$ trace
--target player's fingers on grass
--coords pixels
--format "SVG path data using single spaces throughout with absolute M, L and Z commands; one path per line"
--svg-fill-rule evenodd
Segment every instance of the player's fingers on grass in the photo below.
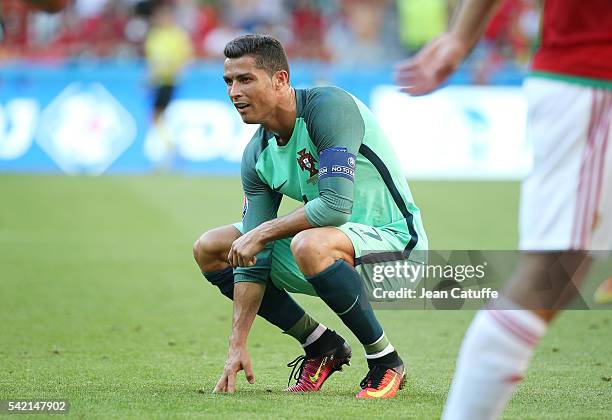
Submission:
M 255 378 L 250 359 L 249 359 L 243 363 L 243 366 L 245 373 L 246 378 L 249 383 L 252 384 L 255 382 Z
M 228 372 L 227 379 L 227 392 L 230 393 L 234 393 L 235 391 L 235 385 L 237 370 L 232 369 Z
M 213 391 L 213 392 L 217 393 L 218 392 L 226 392 L 227 390 L 227 376 L 225 372 L 223 374 L 217 383 Z

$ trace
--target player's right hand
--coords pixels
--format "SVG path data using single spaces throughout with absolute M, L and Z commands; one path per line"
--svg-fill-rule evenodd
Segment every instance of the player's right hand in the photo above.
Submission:
M 230 345 L 230 347 L 225 365 L 224 372 L 216 385 L 213 392 L 221 392 L 234 393 L 236 389 L 236 376 L 239 371 L 244 370 L 248 382 L 252 384 L 255 382 L 255 378 L 252 367 L 249 355 L 245 346 L 236 346 Z
M 228 261 L 232 267 L 249 267 L 255 265 L 257 260 L 256 255 L 258 253 L 264 248 L 265 243 L 260 240 L 259 229 L 254 229 L 237 238 L 231 245 L 228 255 Z
M 403 92 L 416 96 L 429 93 L 441 85 L 456 69 L 468 53 L 469 49 L 459 40 L 449 33 L 446 33 L 433 40 L 426 45 L 414 56 L 398 64 L 395 73 L 395 80 Z

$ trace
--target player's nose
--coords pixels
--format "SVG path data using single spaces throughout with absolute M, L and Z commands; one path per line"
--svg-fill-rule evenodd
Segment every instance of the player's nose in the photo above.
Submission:
M 230 99 L 234 100 L 239 98 L 242 94 L 240 87 L 235 83 L 233 83 L 229 88 L 229 93 Z

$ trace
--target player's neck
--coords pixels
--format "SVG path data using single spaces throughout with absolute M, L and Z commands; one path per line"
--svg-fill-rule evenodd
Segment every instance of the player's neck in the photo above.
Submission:
M 293 88 L 289 87 L 277 105 L 269 122 L 262 124 L 266 129 L 277 134 L 277 144 L 281 146 L 287 144 L 293 133 L 297 114 L 297 108 L 295 91 Z

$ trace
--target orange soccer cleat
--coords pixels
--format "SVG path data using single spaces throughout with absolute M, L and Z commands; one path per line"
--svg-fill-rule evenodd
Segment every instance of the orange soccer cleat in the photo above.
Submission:
M 361 381 L 360 385 L 362 389 L 356 396 L 358 398 L 391 398 L 395 396 L 398 390 L 403 388 L 406 379 L 403 365 L 395 368 L 391 368 L 383 366 L 374 365 L 370 369 L 365 378 Z

